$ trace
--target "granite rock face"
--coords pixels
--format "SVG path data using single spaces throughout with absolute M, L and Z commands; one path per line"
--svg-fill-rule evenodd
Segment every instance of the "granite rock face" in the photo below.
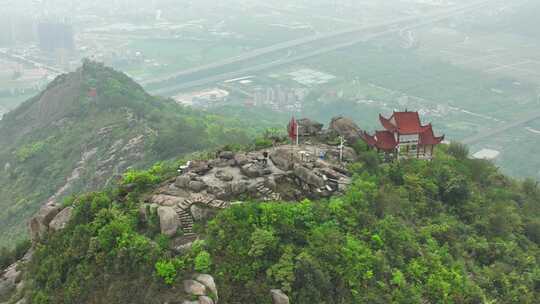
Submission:
M 50 222 L 54 219 L 57 214 L 63 209 L 59 206 L 54 203 L 48 203 L 42 207 L 34 217 L 30 220 L 29 225 L 29 230 L 31 238 L 34 242 L 38 241 L 41 238 L 48 232 Z
M 49 223 L 49 229 L 52 231 L 58 231 L 64 229 L 71 218 L 72 217 L 73 209 L 72 207 L 66 207 L 55 216 L 53 220 Z
M 205 161 L 191 161 L 187 167 L 183 168 L 178 176 L 160 187 L 150 195 L 140 212 L 143 218 L 148 219 L 147 206 L 152 210 L 156 209 L 160 220 L 161 232 L 173 238 L 180 231 L 188 238 L 192 238 L 194 222 L 207 219 L 220 209 L 227 208 L 231 203 L 251 199 L 266 201 L 287 200 L 297 200 L 305 198 L 315 199 L 327 197 L 343 192 L 350 181 L 345 164 L 339 163 L 340 147 L 321 144 L 308 144 L 299 146 L 280 146 L 259 151 L 236 153 L 227 151 L 218 153 L 217 159 Z M 355 160 L 356 154 L 353 149 L 345 147 L 342 152 L 344 161 Z M 312 123 L 314 132 L 319 130 L 319 125 Z M 263 152 L 268 152 L 267 158 Z
M 349 144 L 353 144 L 360 139 L 361 130 L 356 123 L 349 118 L 343 117 L 342 116 L 333 118 L 330 124 L 329 129 L 330 130 L 345 138 Z
M 218 304 L 218 293 L 216 285 L 214 279 L 211 275 L 205 274 L 195 274 L 191 280 L 183 280 L 184 291 L 188 296 L 193 297 L 197 297 L 198 300 L 192 301 L 187 300 L 181 303 L 186 304 Z
M 157 213 L 160 221 L 161 233 L 168 236 L 174 236 L 179 228 L 180 224 L 176 211 L 171 207 L 161 206 L 157 208 Z
M 281 290 L 277 289 L 274 289 L 270 291 L 273 303 L 274 304 L 289 304 L 290 302 L 288 296 L 284 294 Z

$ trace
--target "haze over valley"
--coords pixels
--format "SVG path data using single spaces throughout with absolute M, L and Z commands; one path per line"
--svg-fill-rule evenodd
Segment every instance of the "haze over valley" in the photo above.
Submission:
M 0 0 L 0 304 L 76 304 L 113 303 L 169 304 L 454 303 L 537 303 L 540 293 L 540 3 L 534 0 L 97 0 Z

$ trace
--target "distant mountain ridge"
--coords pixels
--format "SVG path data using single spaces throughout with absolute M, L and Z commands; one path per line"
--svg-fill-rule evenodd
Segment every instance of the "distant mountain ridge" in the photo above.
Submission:
M 25 238 L 26 234 L 25 227 L 27 219 L 36 212 L 41 204 L 50 201 L 61 203 L 63 198 L 75 192 L 92 190 L 108 185 L 129 168 L 145 166 L 156 161 L 204 149 L 227 141 L 240 142 L 248 140 L 244 128 L 236 121 L 182 107 L 170 100 L 154 97 L 146 93 L 143 88 L 124 74 L 94 62 L 86 61 L 77 71 L 57 77 L 40 95 L 30 99 L 11 112 L 6 114 L 0 124 L 0 170 L 4 171 L 0 178 L 0 246 L 9 241 Z

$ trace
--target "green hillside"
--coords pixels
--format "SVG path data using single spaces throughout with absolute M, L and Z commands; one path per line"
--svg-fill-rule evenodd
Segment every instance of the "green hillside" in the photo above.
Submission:
M 156 231 L 155 223 L 141 221 L 138 210 L 146 194 L 154 190 L 160 182 L 174 175 L 174 170 L 159 165 L 145 172 L 132 172 L 124 177 L 123 184 L 132 185 L 128 193 L 124 187 L 79 196 L 73 203 L 75 214 L 65 230 L 50 235 L 37 248 L 27 269 L 25 294 L 35 303 L 175 303 L 182 291 L 181 280 L 195 271 L 210 273 L 216 277 L 221 303 L 271 303 L 268 290 L 280 287 L 296 303 L 536 303 L 540 293 L 540 190 L 535 182 L 514 180 L 503 175 L 489 162 L 466 158 L 466 148 L 454 144 L 440 149 L 432 162 L 414 160 L 388 164 L 379 163 L 373 153 L 358 147 L 361 161 L 349 167 L 357 175 L 345 195 L 317 201 L 248 203 L 234 206 L 219 213 L 209 222 L 195 227 L 203 238 L 183 253 L 171 252 L 168 239 Z
M 243 122 L 182 107 L 172 101 L 150 96 L 137 84 L 125 75 L 99 64 L 87 61 L 78 71 L 58 77 L 39 95 L 27 101 L 4 117 L 0 122 L 0 228 L 0 245 L 13 246 L 13 241 L 27 238 L 26 222 L 39 208 L 41 204 L 51 200 L 61 203 L 63 199 L 73 193 L 92 190 L 113 184 L 127 168 L 148 166 L 159 160 L 165 160 L 230 142 L 243 143 L 253 131 Z

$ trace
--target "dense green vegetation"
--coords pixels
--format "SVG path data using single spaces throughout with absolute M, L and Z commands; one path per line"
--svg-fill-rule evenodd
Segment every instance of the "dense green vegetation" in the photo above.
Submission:
M 281 287 L 296 303 L 535 303 L 540 291 L 540 190 L 534 180 L 516 181 L 504 176 L 489 162 L 468 159 L 466 146 L 454 145 L 439 151 L 434 162 L 412 161 L 380 165 L 372 152 L 361 152 L 363 161 L 351 166 L 357 173 L 346 195 L 322 201 L 248 203 L 228 208 L 199 230 L 206 240 L 196 243 L 190 251 L 178 256 L 168 250 L 168 240 L 157 232 L 151 221 L 143 222 L 139 219 L 139 205 L 143 194 L 173 173 L 172 167 L 158 165 L 147 171 L 133 171 L 125 176 L 124 182 L 136 183 L 137 187 L 128 193 L 123 188 L 79 196 L 72 203 L 76 211 L 72 221 L 64 231 L 49 236 L 37 249 L 27 273 L 30 283 L 27 291 L 35 303 L 158 303 L 180 289 L 181 278 L 194 271 L 209 272 L 217 278 L 221 303 L 269 303 L 268 290 Z
M 49 235 L 36 247 L 32 260 L 27 266 L 27 277 L 31 282 L 24 292 L 34 304 L 55 303 L 161 303 L 172 299 L 177 300 L 180 287 L 174 288 L 178 278 L 195 271 L 208 271 L 212 265 L 209 254 L 204 249 L 201 242 L 195 243 L 190 252 L 182 256 L 174 256 L 169 249 L 169 239 L 159 233 L 159 225 L 152 221 L 141 221 L 139 213 L 139 204 L 144 193 L 176 172 L 177 164 L 164 165 L 160 163 L 145 171 L 130 171 L 125 174 L 119 188 L 85 194 L 65 202 L 74 207 L 74 214 L 70 223 L 62 232 Z M 135 185 L 128 194 L 123 185 Z
M 13 249 L 1 248 L 0 251 L 0 269 L 4 269 L 17 261 L 23 257 L 30 247 L 31 245 L 30 241 L 24 240 L 25 241 L 18 242 Z
M 484 161 L 464 159 L 464 147 L 453 147 L 449 150 L 459 158 L 440 152 L 437 159 L 431 163 L 419 161 L 381 165 L 371 174 L 362 169 L 346 196 L 319 202 L 305 202 L 294 204 L 251 204 L 232 208 L 218 215 L 208 228 L 207 247 L 215 262 L 214 273 L 218 276 L 223 299 L 228 303 L 267 303 L 267 289 L 279 287 L 291 295 L 295 303 L 535 303 L 540 291 L 539 245 L 540 191 L 533 181 L 516 182 L 498 173 L 495 167 Z M 242 286 L 247 286 L 251 293 L 234 293 Z
M 195 110 L 177 105 L 171 100 L 150 96 L 137 84 L 125 75 L 96 63 L 86 62 L 79 71 L 61 76 L 50 84 L 46 91 L 27 101 L 4 117 L 0 124 L 0 168 L 3 172 L 0 177 L 0 246 L 12 246 L 15 240 L 25 239 L 26 222 L 38 209 L 40 204 L 44 203 L 60 189 L 65 190 L 56 198 L 59 204 L 69 194 L 98 189 L 103 186 L 113 184 L 115 179 L 129 167 L 138 168 L 149 166 L 158 160 L 164 160 L 229 143 L 246 143 L 257 130 L 250 128 L 252 120 L 243 120 Z M 93 97 L 88 93 L 96 89 L 97 96 Z M 69 187 L 64 187 L 71 176 Z

